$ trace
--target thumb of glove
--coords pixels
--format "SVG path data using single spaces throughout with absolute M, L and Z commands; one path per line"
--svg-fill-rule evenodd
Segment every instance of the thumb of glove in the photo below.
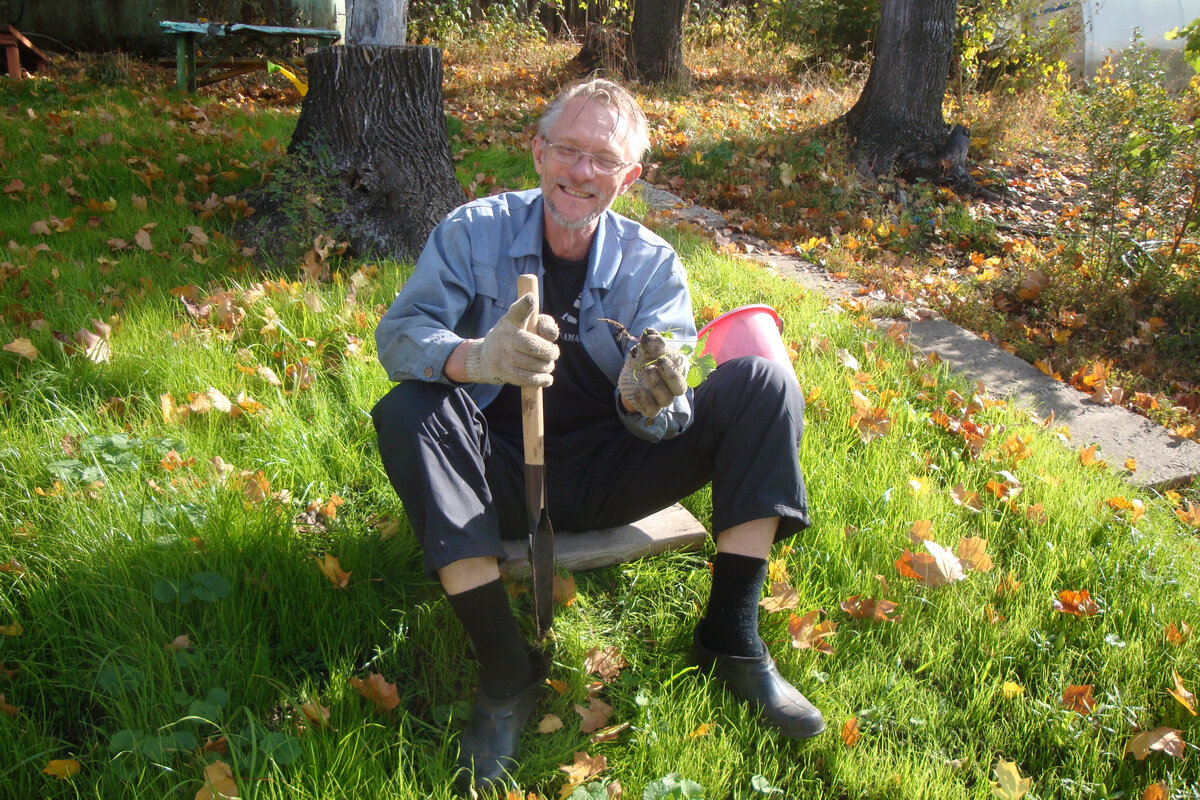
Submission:
M 505 314 L 504 319 L 515 326 L 520 329 L 525 329 L 534 309 L 535 300 L 532 293 L 526 293 L 517 299 Z

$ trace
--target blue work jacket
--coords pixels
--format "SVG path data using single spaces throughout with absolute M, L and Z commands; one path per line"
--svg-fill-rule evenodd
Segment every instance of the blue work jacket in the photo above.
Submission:
M 392 381 L 419 380 L 452 383 L 442 372 L 449 354 L 463 341 L 483 337 L 516 300 L 517 276 L 525 272 L 544 278 L 542 256 L 544 213 L 541 192 L 535 189 L 474 200 L 450 213 L 433 231 L 413 271 L 375 331 L 379 359 Z M 624 412 L 616 386 L 625 355 L 646 326 L 673 334 L 672 344 L 695 344 L 696 332 L 685 272 L 676 252 L 664 240 L 637 223 L 608 209 L 601 217 L 589 254 L 579 317 L 580 339 L 587 353 L 612 382 L 617 413 L 634 436 L 653 441 L 672 437 L 686 429 L 692 418 L 693 393 L 690 389 L 652 419 Z M 500 385 L 469 384 L 465 387 L 480 408 L 485 408 L 499 394 Z M 619 337 L 619 329 L 604 320 L 617 321 L 633 338 Z

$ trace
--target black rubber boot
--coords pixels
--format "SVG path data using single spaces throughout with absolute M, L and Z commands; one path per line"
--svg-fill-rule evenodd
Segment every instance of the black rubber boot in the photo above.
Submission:
M 723 682 L 732 694 L 760 710 L 761 714 L 771 725 L 791 738 L 810 738 L 826 730 L 822 713 L 779 673 L 766 647 L 762 644 L 761 655 L 752 657 L 724 655 L 709 650 L 701 642 L 700 632 L 698 627 L 693 637 L 692 657 L 703 673 L 709 673 Z
M 540 652 L 532 651 L 529 656 L 536 677 L 532 683 L 509 698 L 499 701 L 489 698 L 482 689 L 477 690 L 474 706 L 460 738 L 460 753 L 457 763 L 460 770 L 456 779 L 456 787 L 461 794 L 468 795 L 472 791 L 483 794 L 496 790 L 502 790 L 507 777 L 516 765 L 516 759 L 521 735 L 543 692 L 547 671 L 545 661 Z

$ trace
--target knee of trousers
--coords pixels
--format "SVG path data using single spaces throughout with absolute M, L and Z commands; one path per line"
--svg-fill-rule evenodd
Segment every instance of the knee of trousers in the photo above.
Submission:
M 417 381 L 406 381 L 398 384 L 374 406 L 371 412 L 381 458 L 393 483 L 404 482 L 404 475 L 418 476 L 425 473 L 425 463 L 434 442 L 439 450 L 456 442 L 482 451 L 486 449 L 486 434 L 482 414 L 466 392 L 460 388 Z
M 802 428 L 804 398 L 793 369 L 759 355 L 736 357 L 724 363 L 710 376 L 709 380 L 720 378 L 718 386 L 713 387 L 720 394 L 730 393 L 737 401 L 765 414 L 777 415 L 783 410 Z

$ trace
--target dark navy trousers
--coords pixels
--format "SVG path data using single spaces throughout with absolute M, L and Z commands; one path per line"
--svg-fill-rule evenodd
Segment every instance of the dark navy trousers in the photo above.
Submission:
M 712 481 L 713 531 L 717 534 L 737 524 L 765 517 L 781 516 L 776 541 L 790 536 L 809 525 L 807 497 L 797 453 L 803 431 L 803 396 L 788 369 L 761 357 L 751 356 L 726 361 L 695 389 L 693 422 L 684 433 L 660 442 L 647 442 L 629 433 L 619 419 L 568 434 L 545 437 L 547 513 L 556 531 L 587 531 L 637 521 Z M 522 539 L 527 535 L 522 440 L 490 433 L 486 415 L 461 387 L 407 380 L 396 385 L 372 410 L 383 465 L 422 547 L 425 568 L 429 574 L 459 559 L 490 556 L 505 560 L 501 539 Z

